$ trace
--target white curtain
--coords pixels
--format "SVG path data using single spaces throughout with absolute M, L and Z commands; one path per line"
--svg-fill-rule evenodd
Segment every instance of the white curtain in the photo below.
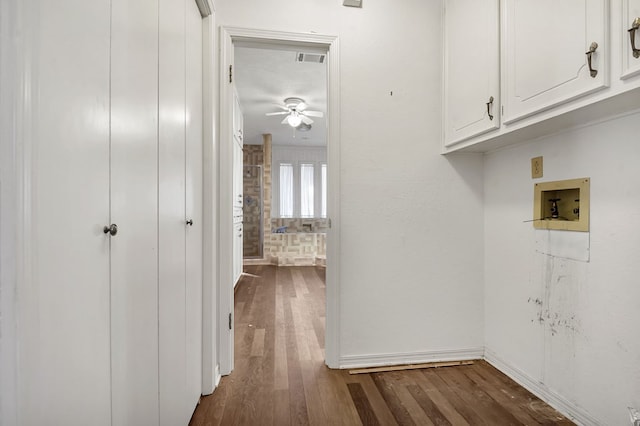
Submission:
M 281 163 L 279 169 L 279 209 L 280 217 L 293 217 L 293 164 Z
M 301 217 L 314 217 L 314 164 L 301 164 L 300 169 L 301 208 Z

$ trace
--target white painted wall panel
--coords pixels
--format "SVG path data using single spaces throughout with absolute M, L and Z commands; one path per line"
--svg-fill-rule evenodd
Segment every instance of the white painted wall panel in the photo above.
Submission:
M 345 8 L 338 2 L 304 2 L 292 9 L 287 1 L 277 0 L 258 2 L 223 0 L 216 2 L 217 20 L 223 25 L 338 35 L 340 40 L 341 90 L 341 162 L 340 319 L 341 357 L 393 354 L 422 354 L 438 350 L 478 348 L 483 344 L 482 272 L 483 268 L 482 161 L 479 157 L 465 156 L 443 157 L 438 154 L 441 141 L 441 3 L 411 0 L 400 5 L 391 1 L 368 2 L 363 8 Z
M 486 338 L 487 348 L 508 364 L 522 372 L 579 409 L 601 424 L 628 424 L 627 406 L 640 407 L 640 342 L 638 336 L 640 288 L 637 284 L 640 268 L 637 261 L 640 257 L 638 215 L 640 208 L 640 172 L 636 164 L 640 154 L 637 138 L 640 127 L 640 113 L 567 132 L 487 155 L 485 165 Z M 544 181 L 583 177 L 591 177 L 591 230 L 589 236 L 589 261 L 571 259 L 559 252 L 540 253 L 536 251 L 536 232 L 531 224 L 521 222 L 531 218 L 534 182 L 530 177 L 530 158 L 544 155 Z

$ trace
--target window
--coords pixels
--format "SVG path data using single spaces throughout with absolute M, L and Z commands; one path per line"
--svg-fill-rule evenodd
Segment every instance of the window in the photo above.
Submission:
M 280 190 L 279 203 L 279 207 L 280 217 L 293 217 L 294 204 L 293 201 L 293 164 L 281 163 L 279 169 L 279 186 Z
M 314 217 L 314 164 L 300 164 L 300 181 L 301 217 Z
M 276 165 L 274 169 L 273 195 L 274 217 L 290 218 L 295 217 L 310 218 L 327 216 L 327 164 L 323 161 L 316 161 L 312 162 L 283 162 Z

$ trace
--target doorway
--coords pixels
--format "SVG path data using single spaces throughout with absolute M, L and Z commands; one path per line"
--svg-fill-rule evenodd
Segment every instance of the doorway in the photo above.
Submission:
M 337 37 L 311 34 L 287 33 L 235 28 L 222 28 L 221 36 L 220 87 L 220 194 L 220 240 L 219 263 L 220 267 L 219 286 L 219 352 L 220 372 L 223 376 L 233 371 L 233 344 L 234 340 L 233 319 L 233 280 L 232 261 L 229 250 L 223 248 L 233 246 L 233 193 L 230 183 L 233 175 L 232 144 L 225 142 L 233 140 L 233 115 L 234 83 L 235 51 L 236 46 L 269 46 L 277 49 L 289 48 L 293 46 L 302 51 L 324 51 L 327 64 L 327 78 L 326 129 L 327 151 L 326 184 L 327 188 L 326 209 L 327 230 L 326 261 L 326 278 L 327 282 L 326 311 L 325 362 L 329 367 L 335 368 L 339 367 L 338 328 L 338 283 L 339 260 L 336 255 L 339 243 L 339 136 L 339 57 Z M 271 224 L 263 223 L 264 229 Z

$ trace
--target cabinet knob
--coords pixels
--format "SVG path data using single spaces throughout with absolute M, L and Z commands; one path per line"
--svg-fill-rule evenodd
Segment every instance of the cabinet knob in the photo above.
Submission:
M 592 66 L 592 56 L 598 48 L 598 43 L 594 42 L 592 42 L 590 46 L 588 51 L 584 53 L 588 56 L 587 57 L 588 65 L 591 77 L 594 78 L 598 75 L 598 70 L 594 69 Z
M 193 226 L 193 221 L 194 220 L 190 219 L 186 221 L 186 225 Z
M 109 235 L 114 236 L 117 234 L 118 230 L 118 228 L 116 224 L 112 224 L 108 226 L 104 226 L 103 231 L 106 234 L 111 234 Z
M 640 49 L 636 48 L 635 42 L 636 34 L 637 31 L 640 27 L 640 16 L 633 21 L 632 27 L 628 30 L 628 31 L 630 35 L 630 39 L 632 51 L 633 56 L 636 58 L 640 58 Z

